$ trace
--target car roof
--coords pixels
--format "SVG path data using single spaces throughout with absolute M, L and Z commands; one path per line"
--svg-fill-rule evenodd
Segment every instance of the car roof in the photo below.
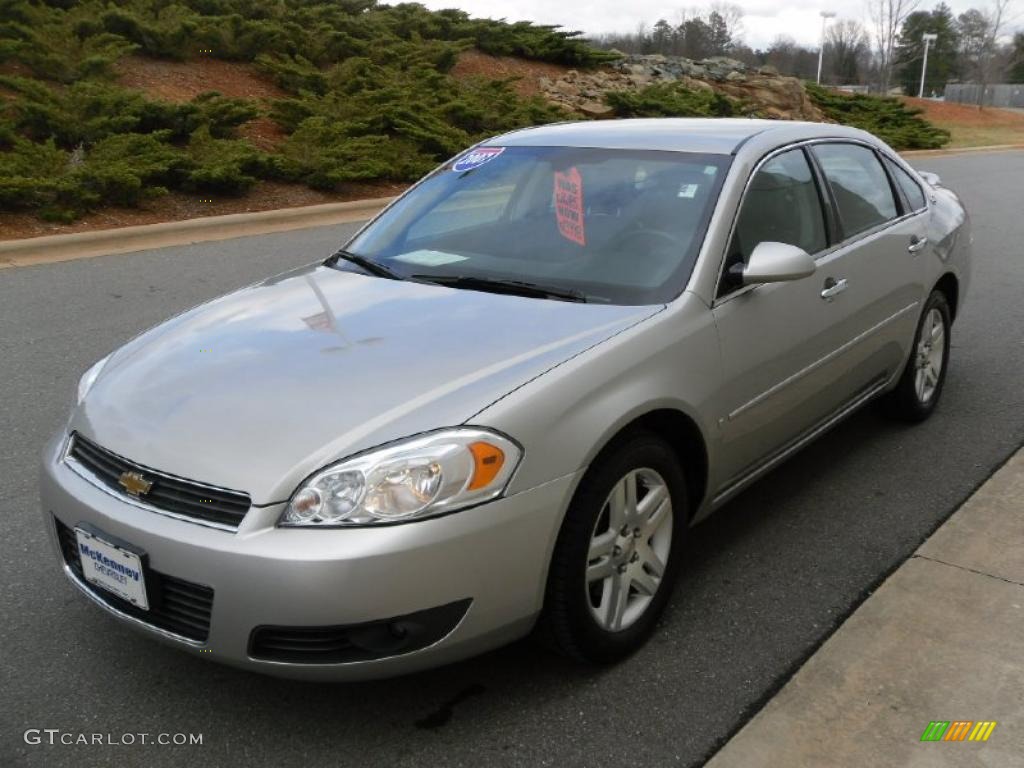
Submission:
M 832 124 L 807 122 L 740 118 L 640 118 L 634 119 L 600 120 L 557 123 L 522 129 L 488 139 L 484 144 L 498 146 L 554 146 L 675 151 L 717 154 L 732 154 L 751 137 L 769 132 L 782 143 L 818 136 L 855 136 L 863 133 Z

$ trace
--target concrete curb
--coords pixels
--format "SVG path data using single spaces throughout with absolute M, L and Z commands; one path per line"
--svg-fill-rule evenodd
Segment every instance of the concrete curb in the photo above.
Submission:
M 364 220 L 376 214 L 395 198 L 377 198 L 363 200 L 248 213 L 222 215 L 153 224 L 29 238 L 0 242 L 0 269 L 64 261 L 82 258 L 254 235 Z
M 955 768 L 962 766 L 1020 766 L 1024 745 L 1024 593 L 1024 518 L 1020 515 L 1024 481 L 1024 448 L 1020 449 L 936 531 L 838 628 L 773 698 L 706 763 L 706 768 L 771 768 L 789 766 Z M 932 721 L 944 723 L 950 731 L 939 745 L 924 737 Z M 992 740 L 968 738 L 981 723 L 999 723 Z

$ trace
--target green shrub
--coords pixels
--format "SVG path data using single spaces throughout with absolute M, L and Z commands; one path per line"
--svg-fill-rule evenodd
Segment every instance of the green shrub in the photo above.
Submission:
M 474 46 L 488 53 L 518 56 L 585 67 L 616 57 L 588 46 L 578 33 L 545 26 L 478 19 L 456 10 L 433 12 L 418 4 L 379 5 L 373 0 L 0 0 L 0 63 L 11 62 L 13 72 L 31 71 L 32 77 L 0 75 L 0 209 L 34 209 L 46 217 L 65 221 L 102 205 L 133 205 L 170 189 L 209 194 L 242 194 L 260 179 L 284 178 L 328 190 L 354 180 L 413 180 L 476 140 L 505 130 L 564 118 L 564 112 L 537 99 L 520 99 L 507 81 L 458 81 L 449 74 L 461 51 Z M 291 95 L 273 104 L 272 115 L 289 135 L 278 151 L 267 154 L 238 137 L 237 128 L 262 113 L 256 101 L 206 93 L 184 104 L 158 100 L 115 84 L 113 64 L 132 50 L 156 58 L 183 60 L 200 55 L 254 63 Z
M 301 181 L 316 189 L 333 190 L 350 181 L 380 179 L 400 181 L 412 181 L 427 172 L 436 164 L 433 159 L 420 153 L 414 142 L 402 136 L 366 135 L 352 135 L 350 126 L 337 123 L 321 116 L 307 118 L 285 143 L 281 153 L 282 170 L 285 177 L 297 181 Z
M 73 196 L 62 201 L 69 207 L 89 208 L 97 202 L 126 206 L 136 206 L 144 199 L 166 193 L 167 187 L 179 185 L 189 165 L 183 153 L 165 143 L 160 135 L 124 134 L 104 138 L 85 153 L 84 162 L 69 174 L 85 193 L 80 197 Z
M 160 3 L 143 4 L 137 2 L 134 9 L 113 7 L 100 14 L 99 20 L 104 30 L 131 42 L 151 56 L 182 61 L 194 47 L 194 38 L 197 26 L 196 14 L 184 5 L 164 5 Z
M 53 88 L 40 81 L 17 77 L 0 76 L 0 84 L 21 96 L 6 107 L 6 116 L 20 133 L 36 141 L 55 140 L 59 146 L 72 147 L 84 141 L 93 141 L 110 134 L 132 130 L 139 123 L 132 109 L 132 102 L 141 101 L 142 97 L 102 83 L 83 81 L 63 90 Z
M 351 58 L 333 68 L 327 75 L 323 93 L 304 92 L 300 97 L 278 100 L 272 108 L 272 116 L 292 134 L 282 149 L 285 170 L 290 179 L 303 180 L 316 188 L 332 189 L 345 182 L 360 179 L 412 180 L 479 139 L 501 131 L 563 118 L 565 113 L 537 99 L 526 100 L 517 96 L 507 81 L 475 80 L 461 83 L 431 66 L 438 49 L 432 48 L 422 55 L 408 49 L 387 67 L 365 57 Z
M 39 81 L 18 77 L 0 76 L 0 84 L 21 96 L 4 110 L 7 119 L 16 131 L 37 141 L 53 139 L 62 147 L 74 147 L 83 142 L 91 143 L 115 134 L 167 131 L 170 140 L 183 141 L 197 129 L 205 125 L 215 137 L 232 136 L 235 128 L 259 114 L 257 107 L 250 101 L 227 98 L 213 92 L 202 94 L 190 102 L 179 104 L 151 100 L 141 93 L 108 83 L 85 80 L 63 89 L 55 89 Z
M 35 143 L 16 136 L 0 156 L 0 209 L 15 210 L 41 208 L 53 203 L 58 191 L 60 177 L 68 167 L 68 153 L 56 147 L 53 142 Z
M 862 94 L 845 94 L 810 83 L 805 83 L 805 87 L 812 100 L 830 120 L 865 130 L 880 138 L 897 150 L 942 148 L 950 139 L 949 132 L 931 124 L 919 116 L 923 110 L 908 107 L 897 98 Z
M 280 51 L 294 49 L 290 41 L 301 32 L 290 23 L 266 19 L 248 19 L 236 12 L 226 16 L 198 17 L 192 43 L 197 48 L 210 49 L 218 59 L 251 61 L 268 51 Z
M 111 65 L 124 55 L 136 49 L 136 45 L 119 35 L 105 34 L 92 20 L 97 10 L 88 6 L 70 7 L 66 10 L 43 4 L 33 4 L 16 0 L 4 0 L 0 5 L 0 61 L 15 60 L 26 66 L 38 77 L 68 83 L 83 78 L 109 78 L 112 74 Z
M 262 71 L 270 76 L 278 86 L 293 93 L 311 92 L 317 94 L 323 94 L 326 90 L 326 75 L 310 61 L 301 56 L 278 55 L 260 55 L 256 57 L 256 64 Z
M 605 94 L 605 102 L 612 107 L 617 117 L 725 117 L 743 114 L 744 108 L 742 103 L 709 89 L 689 89 L 677 82 L 654 83 L 638 91 L 613 91 Z
M 224 138 L 233 136 L 237 127 L 258 116 L 261 110 L 251 101 L 225 97 L 215 92 L 208 92 L 195 97 L 186 108 L 191 107 L 186 123 L 190 133 L 200 129 L 206 129 L 213 137 Z
M 204 126 L 193 133 L 188 145 L 187 153 L 190 164 L 185 188 L 202 192 L 229 195 L 241 195 L 248 191 L 261 178 L 270 178 L 278 174 L 277 164 L 274 159 L 242 140 L 213 138 L 208 127 Z

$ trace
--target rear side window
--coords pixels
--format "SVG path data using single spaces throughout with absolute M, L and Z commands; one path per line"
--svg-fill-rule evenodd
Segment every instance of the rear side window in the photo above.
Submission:
M 893 192 L 881 163 L 873 151 L 860 145 L 836 143 L 816 145 L 813 150 L 831 187 L 837 205 L 845 236 L 849 237 L 865 231 L 896 217 L 897 207 Z
M 886 162 L 895 180 L 909 204 L 911 211 L 917 211 L 926 207 L 925 195 L 917 181 L 901 167 L 887 158 Z
M 810 254 L 814 254 L 826 248 L 826 233 L 820 196 L 806 157 L 801 149 L 794 149 L 780 154 L 769 160 L 754 175 L 745 194 L 729 250 L 726 269 L 737 263 L 746 263 L 752 251 L 761 242 L 781 242 L 800 247 Z

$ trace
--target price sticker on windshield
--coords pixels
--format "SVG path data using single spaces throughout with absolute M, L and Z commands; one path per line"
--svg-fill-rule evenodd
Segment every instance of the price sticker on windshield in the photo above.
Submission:
M 581 175 L 576 167 L 572 167 L 565 172 L 555 172 L 554 177 L 555 211 L 559 232 L 565 238 L 582 246 L 586 245 L 585 234 L 583 200 L 583 187 Z

